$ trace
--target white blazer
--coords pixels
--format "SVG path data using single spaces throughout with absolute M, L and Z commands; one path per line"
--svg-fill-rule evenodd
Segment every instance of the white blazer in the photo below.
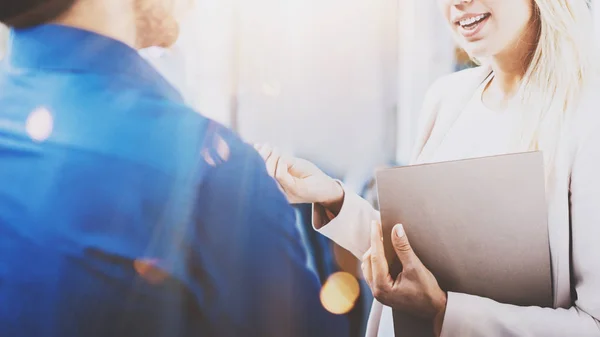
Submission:
M 445 337 L 533 336 L 537 337 L 570 336 L 600 336 L 600 90 L 594 85 L 595 89 L 585 93 L 574 118 L 564 129 L 565 135 L 555 159 L 555 170 L 548 187 L 549 231 L 555 301 L 554 308 L 522 307 L 500 303 L 484 298 L 465 294 L 449 293 L 442 334 Z M 429 91 L 424 104 L 423 112 L 424 122 L 420 128 L 416 149 L 413 156 L 413 163 L 423 162 L 430 158 L 476 89 L 490 72 L 489 68 L 481 67 L 455 73 L 438 80 Z M 379 213 L 367 202 L 355 194 L 347 192 L 341 212 L 334 218 L 318 205 L 313 208 L 313 223 L 319 231 L 360 258 L 369 248 L 369 225 L 372 220 L 379 219 Z M 377 337 L 382 313 L 390 309 L 375 301 L 371 313 L 366 337 Z M 388 319 L 385 324 L 393 324 Z M 392 327 L 385 331 L 394 331 Z

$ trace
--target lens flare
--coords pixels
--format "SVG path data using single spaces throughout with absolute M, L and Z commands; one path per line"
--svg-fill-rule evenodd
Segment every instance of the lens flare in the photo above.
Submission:
M 169 276 L 169 274 L 158 266 L 158 259 L 138 259 L 134 261 L 134 268 L 139 275 L 150 284 L 157 285 L 163 283 Z
M 31 139 L 35 141 L 40 142 L 44 141 L 49 138 L 53 130 L 53 119 L 52 115 L 49 110 L 43 107 L 39 107 L 32 111 L 28 117 L 26 123 L 26 131 Z
M 213 158 L 209 150 L 205 148 L 201 152 L 201 154 L 204 159 L 210 166 L 215 167 L 217 166 L 216 162 Z
M 339 272 L 330 276 L 321 289 L 320 299 L 323 306 L 326 310 L 334 314 L 341 315 L 347 313 L 353 309 L 360 294 L 360 289 L 359 284 L 356 278 L 350 274 L 345 272 Z
M 230 150 L 229 146 L 225 140 L 219 135 L 215 135 L 215 143 L 216 151 L 219 156 L 223 162 L 225 162 L 229 159 L 230 155 Z

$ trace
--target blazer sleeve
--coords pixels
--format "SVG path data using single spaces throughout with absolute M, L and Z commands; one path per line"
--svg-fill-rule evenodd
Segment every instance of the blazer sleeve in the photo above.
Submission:
M 347 250 L 360 259 L 370 247 L 370 225 L 371 221 L 375 220 L 379 221 L 380 217 L 379 212 L 374 209 L 368 202 L 355 193 L 350 191 L 343 184 L 345 195 L 342 207 L 340 212 L 336 217 L 319 204 L 313 204 L 313 225 L 316 230 Z
M 518 336 L 546 337 L 571 336 L 600 336 L 600 206 L 600 128 L 595 127 L 585 138 L 576 154 L 572 167 L 570 207 L 572 239 L 572 285 L 574 292 L 574 303 L 570 309 L 553 309 L 533 307 L 521 307 L 498 303 L 488 299 L 462 294 L 450 293 L 448 296 L 447 309 L 442 332 L 442 337 L 467 336 L 473 337 L 484 336 L 501 336 L 505 337 Z

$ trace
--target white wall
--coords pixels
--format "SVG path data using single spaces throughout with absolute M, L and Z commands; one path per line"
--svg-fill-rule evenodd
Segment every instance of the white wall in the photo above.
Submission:
M 205 115 L 226 125 L 232 125 L 231 114 L 235 108 L 234 104 L 237 66 L 236 37 L 236 8 L 238 0 L 196 0 L 197 6 L 183 25 L 180 45 L 186 57 L 185 61 L 188 87 L 193 88 L 193 92 L 188 93 L 192 105 Z
M 231 125 L 231 116 L 234 106 L 236 70 L 237 66 L 236 45 L 234 33 L 236 29 L 236 6 L 237 0 L 195 0 L 195 7 L 190 11 L 182 24 L 180 41 L 170 50 L 158 50 L 142 51 L 143 55 L 161 71 L 183 94 L 190 105 L 206 116 L 226 125 Z
M 0 59 L 2 59 L 6 51 L 8 38 L 8 30 L 4 25 L 0 24 Z
M 441 16 L 436 0 L 398 0 L 399 6 L 403 9 L 399 14 L 399 68 L 398 73 L 399 83 L 397 96 L 399 100 L 397 129 L 398 133 L 396 153 L 397 161 L 403 164 L 408 163 L 412 152 L 424 97 L 430 85 L 438 78 L 454 70 L 454 42 L 446 23 Z M 427 23 L 423 24 L 423 13 L 427 13 Z
M 591 7 L 594 19 L 595 29 L 595 35 L 597 40 L 600 39 L 600 2 L 599 0 L 595 0 L 591 2 Z
M 243 137 L 254 142 L 269 142 L 315 161 L 334 173 L 345 176 L 350 169 L 354 171 L 369 170 L 372 166 L 384 163 L 393 158 L 395 144 L 393 139 L 396 98 L 397 42 L 397 0 L 292 0 L 288 1 L 266 0 L 243 2 L 240 13 L 241 31 L 239 94 L 239 130 Z

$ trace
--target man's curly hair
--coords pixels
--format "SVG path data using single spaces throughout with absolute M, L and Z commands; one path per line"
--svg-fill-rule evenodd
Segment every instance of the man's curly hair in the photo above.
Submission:
M 16 28 L 26 28 L 35 26 L 46 23 L 55 19 L 70 9 L 77 0 L 0 0 L 0 22 L 8 26 Z

